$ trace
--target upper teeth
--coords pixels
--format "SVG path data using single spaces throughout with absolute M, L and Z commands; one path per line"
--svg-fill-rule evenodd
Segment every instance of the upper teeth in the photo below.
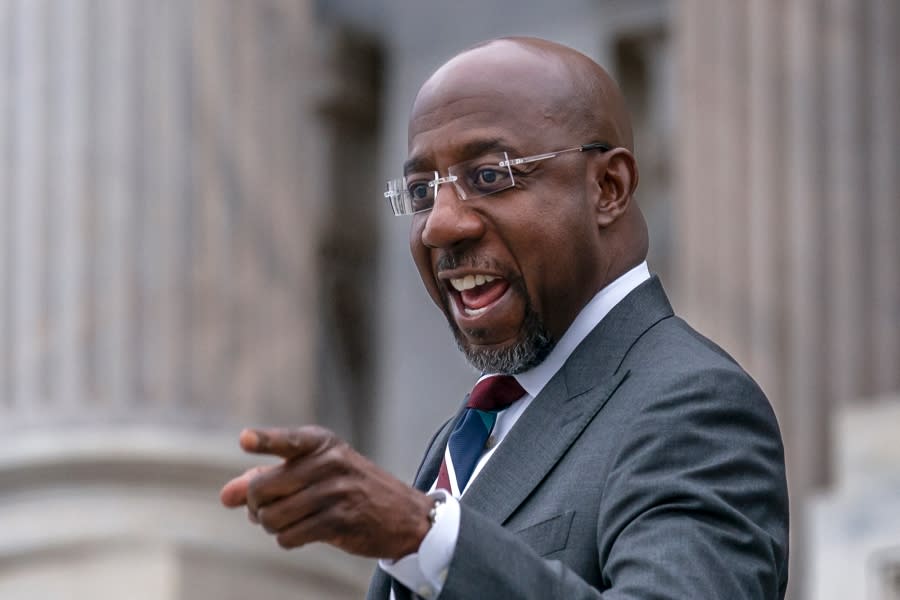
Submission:
M 491 282 L 497 279 L 497 277 L 486 275 L 478 274 L 476 275 L 470 275 L 460 278 L 454 278 L 450 279 L 450 283 L 455 290 L 460 292 L 466 290 Z

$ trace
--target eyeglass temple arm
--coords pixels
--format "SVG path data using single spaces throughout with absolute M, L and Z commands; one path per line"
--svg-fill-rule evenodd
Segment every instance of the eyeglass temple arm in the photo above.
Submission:
M 589 143 L 581 146 L 580 149 L 581 152 L 592 150 L 600 150 L 603 152 L 609 152 L 612 148 L 607 144 L 599 142 L 594 143 Z
M 596 142 L 553 152 L 530 156 L 528 157 L 512 159 L 501 162 L 500 166 L 512 166 L 530 163 L 555 157 L 560 154 L 564 153 L 577 151 L 581 152 L 598 149 L 607 152 L 612 148 L 603 143 Z

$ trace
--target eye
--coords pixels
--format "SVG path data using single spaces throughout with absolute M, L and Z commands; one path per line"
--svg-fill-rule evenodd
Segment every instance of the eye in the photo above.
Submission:
M 496 183 L 500 175 L 499 176 L 498 172 L 492 169 L 483 169 L 476 174 L 476 180 L 480 179 L 481 183 L 490 184 Z
M 415 182 L 409 185 L 408 190 L 409 194 L 415 199 L 421 200 L 428 197 L 429 193 L 429 187 L 427 183 L 423 182 Z
M 478 169 L 473 173 L 472 180 L 473 185 L 482 192 L 486 192 L 498 190 L 509 186 L 509 170 L 496 167 L 483 167 Z
M 418 212 L 430 209 L 433 202 L 434 196 L 433 183 L 432 179 L 427 179 L 421 176 L 417 176 L 414 178 L 407 178 L 407 190 L 410 202 L 413 212 Z

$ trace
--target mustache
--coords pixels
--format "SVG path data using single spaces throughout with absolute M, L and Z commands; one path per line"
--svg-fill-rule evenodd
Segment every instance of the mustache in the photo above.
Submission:
M 502 273 L 506 271 L 495 261 L 486 257 L 480 257 L 465 253 L 448 252 L 441 255 L 436 262 L 435 269 L 439 271 L 463 268 L 480 269 Z

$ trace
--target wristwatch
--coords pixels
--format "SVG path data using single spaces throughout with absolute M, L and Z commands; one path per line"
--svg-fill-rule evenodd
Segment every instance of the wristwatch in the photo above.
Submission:
M 434 525 L 438 519 L 439 519 L 445 505 L 445 499 L 439 496 L 434 498 L 434 503 L 428 514 L 428 518 L 430 525 Z

